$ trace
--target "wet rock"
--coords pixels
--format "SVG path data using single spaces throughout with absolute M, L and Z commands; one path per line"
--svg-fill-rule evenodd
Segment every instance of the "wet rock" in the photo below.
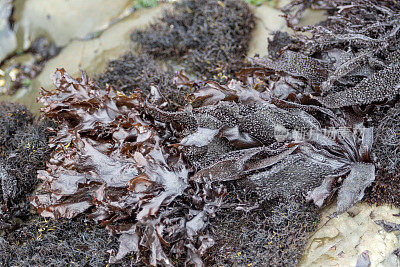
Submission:
M 387 259 L 384 259 L 386 260 L 382 262 L 382 266 L 399 266 L 399 260 L 397 256 L 395 254 L 391 254 Z
M 122 15 L 132 4 L 132 0 L 87 0 L 83 1 L 79 0 L 55 0 L 50 2 L 46 0 L 21 1 L 16 7 L 15 19 L 17 23 L 17 31 L 19 35 L 20 48 L 26 49 L 30 47 L 31 43 L 39 37 L 44 36 L 55 43 L 58 46 L 64 46 L 72 40 L 78 38 L 84 38 L 90 33 L 102 30 L 109 26 L 112 21 Z
M 17 45 L 17 41 L 15 33 L 11 28 L 11 26 L 9 22 L 9 18 L 12 12 L 12 0 L 0 0 L 0 62 L 16 49 Z
M 0 96 L 5 94 L 9 94 L 12 90 L 13 85 L 17 78 L 21 74 L 21 70 L 17 66 L 25 66 L 29 68 L 33 66 L 35 61 L 33 53 L 27 53 L 25 54 L 17 55 L 7 60 L 0 68 Z
M 386 220 L 395 223 L 400 223 L 400 218 L 392 216 L 400 211 L 398 209 L 387 206 L 371 206 L 365 203 L 360 203 L 355 206 L 359 211 L 358 215 L 354 213 L 352 218 L 347 212 L 329 220 L 327 216 L 331 214 L 335 211 L 335 206 L 328 207 L 323 213 L 323 219 L 318 230 L 311 236 L 306 247 L 300 266 L 355 266 L 360 259 L 360 255 L 364 255 L 363 260 L 367 258 L 364 253 L 367 249 L 371 266 L 397 266 L 399 262 L 392 253 L 395 249 L 399 247 L 399 241 L 395 234 L 396 232 L 389 233 L 383 230 L 382 227 L 376 224 L 374 220 Z
M 6 60 L 4 64 L 1 67 L 4 73 L 2 80 L 4 81 L 0 88 L 0 94 L 12 94 L 21 88 L 26 90 L 30 89 L 31 82 L 41 71 L 48 60 L 58 54 L 61 48 L 55 46 L 55 44 L 42 37 L 34 41 L 32 45 L 26 53 L 14 56 Z
M 282 13 L 278 10 L 272 7 L 267 3 L 255 8 L 254 12 L 256 17 L 256 26 L 252 34 L 253 38 L 250 42 L 248 53 L 248 56 L 253 56 L 258 53 L 261 56 L 267 56 L 268 53 L 267 50 L 268 39 L 272 32 L 277 31 L 287 31 L 285 19 L 281 15 Z
M 6 96 L 0 97 L 1 100 L 14 101 L 26 105 L 34 112 L 38 112 L 40 105 L 36 101 L 40 87 L 48 89 L 54 88 L 51 82 L 50 75 L 56 68 L 63 67 L 74 76 L 78 75 L 80 69 L 84 69 L 88 74 L 93 76 L 102 72 L 105 68 L 108 61 L 119 57 L 129 51 L 132 47 L 130 40 L 130 33 L 135 29 L 144 28 L 157 17 L 161 16 L 164 5 L 161 5 L 155 8 L 139 10 L 113 25 L 102 33 L 100 37 L 90 40 L 76 40 L 72 42 L 61 51 L 58 55 L 47 62 L 42 71 L 32 82 L 31 86 L 32 90 L 21 90 L 13 96 Z
M 294 32 L 288 28 L 285 20 L 282 16 L 280 9 L 291 1 L 279 1 L 275 6 L 271 6 L 268 2 L 262 5 L 255 8 L 254 11 L 256 18 L 256 26 L 252 33 L 253 37 L 250 42 L 248 51 L 247 55 L 252 57 L 257 54 L 263 57 L 268 55 L 268 47 L 267 49 L 268 40 L 271 36 L 272 32 L 278 31 L 282 31 L 292 33 Z M 312 25 L 318 22 L 323 21 L 326 17 L 323 12 L 314 10 L 306 10 L 303 17 L 299 22 L 299 26 L 306 25 Z
M 142 10 L 136 12 L 120 22 L 115 24 L 108 29 L 98 38 L 87 41 L 82 41 L 76 40 L 62 50 L 60 54 L 48 62 L 42 72 L 38 77 L 37 83 L 46 88 L 53 87 L 49 78 L 56 68 L 62 66 L 73 76 L 80 74 L 80 69 L 84 69 L 89 75 L 98 74 L 104 70 L 108 61 L 119 57 L 129 51 L 132 46 L 129 35 L 135 29 L 141 28 L 145 26 L 158 16 L 161 15 L 162 7 L 155 7 L 157 8 Z

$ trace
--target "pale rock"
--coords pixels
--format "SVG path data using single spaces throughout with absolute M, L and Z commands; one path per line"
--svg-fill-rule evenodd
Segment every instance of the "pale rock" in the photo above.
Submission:
M 29 107 L 33 112 L 38 113 L 40 106 L 36 101 L 41 87 L 50 90 L 54 89 L 50 75 L 58 68 L 65 68 L 68 73 L 73 77 L 78 77 L 81 75 L 80 70 L 84 70 L 92 77 L 103 72 L 106 66 L 109 61 L 115 59 L 132 50 L 133 46 L 130 37 L 131 32 L 136 29 L 142 29 L 161 16 L 163 9 L 170 5 L 160 5 L 153 8 L 139 10 L 116 23 L 106 30 L 97 38 L 85 41 L 81 40 L 76 40 L 67 45 L 57 56 L 48 61 L 42 71 L 32 82 L 32 91 L 19 90 L 14 96 L 1 96 L 0 100 L 4 100 L 21 103 Z
M 262 4 L 264 5 L 259 6 L 254 9 L 254 13 L 256 18 L 256 26 L 252 33 L 252 38 L 249 45 L 248 56 L 254 56 L 256 53 L 262 57 L 267 56 L 268 52 L 267 48 L 268 44 L 268 39 L 273 31 L 287 31 L 285 19 L 281 17 L 282 13 L 278 10 L 274 8 L 267 4 Z
M 316 232 L 310 238 L 305 248 L 305 252 L 299 266 L 355 266 L 358 258 L 362 252 L 368 250 L 369 256 L 371 263 L 371 267 L 378 266 L 398 266 L 399 262 L 396 256 L 394 258 L 392 252 L 400 246 L 398 238 L 399 231 L 390 233 L 385 232 L 382 227 L 376 224 L 374 220 L 384 220 L 396 223 L 400 223 L 400 218 L 392 215 L 399 213 L 399 209 L 387 206 L 371 206 L 366 203 L 360 203 L 356 205 L 359 213 L 352 217 L 347 212 L 328 220 L 329 215 L 335 212 L 336 206 L 332 205 L 323 211 L 322 220 Z
M 34 40 L 41 36 L 47 37 L 58 46 L 64 46 L 72 40 L 76 38 L 82 38 L 90 33 L 105 29 L 109 26 L 112 21 L 124 14 L 133 4 L 133 0 L 50 0 L 30 0 L 28 1 L 20 2 L 16 4 L 15 20 L 17 21 L 17 31 L 22 41 L 22 48 L 27 49 Z
M 293 34 L 293 31 L 287 27 L 285 19 L 282 16 L 282 12 L 279 10 L 285 5 L 279 4 L 281 1 L 274 7 L 267 3 L 254 8 L 254 12 L 256 19 L 256 26 L 252 34 L 252 38 L 250 42 L 248 51 L 247 56 L 252 57 L 257 54 L 261 57 L 264 57 L 268 55 L 268 40 L 271 36 L 274 31 L 285 31 Z M 299 25 L 312 25 L 324 20 L 326 16 L 324 11 L 306 10 L 304 14 L 304 17 L 300 20 Z
M 11 15 L 12 9 L 12 1 L 10 0 L 0 0 L 0 62 L 2 61 L 11 53 L 17 48 L 17 41 L 15 32 L 11 29 L 11 25 L 9 23 L 9 16 Z

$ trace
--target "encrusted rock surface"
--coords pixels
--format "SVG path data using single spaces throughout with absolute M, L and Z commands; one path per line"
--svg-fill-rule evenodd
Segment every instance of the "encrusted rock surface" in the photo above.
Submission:
M 336 206 L 333 205 L 325 209 L 320 226 L 316 232 L 311 236 L 306 247 L 300 266 L 356 266 L 357 261 L 362 252 L 368 251 L 369 258 L 372 266 L 399 266 L 399 260 L 393 253 L 399 246 L 400 231 L 396 231 L 389 233 L 384 230 L 382 226 L 377 225 L 375 221 L 380 220 L 384 220 L 395 223 L 400 223 L 400 217 L 394 215 L 400 213 L 399 209 L 387 206 L 376 206 L 365 203 L 359 203 L 350 210 L 334 218 L 330 219 L 327 217 L 335 211 Z

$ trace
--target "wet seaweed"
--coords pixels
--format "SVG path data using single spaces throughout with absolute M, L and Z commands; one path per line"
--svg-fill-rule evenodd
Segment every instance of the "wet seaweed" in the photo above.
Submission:
M 95 79 L 96 84 L 100 87 L 110 86 L 116 90 L 124 92 L 125 94 L 141 92 L 145 97 L 151 93 L 151 86 L 157 86 L 158 89 L 168 101 L 170 107 L 176 110 L 176 109 L 185 105 L 187 95 L 190 93 L 190 86 L 182 86 L 178 87 L 173 81 L 175 74 L 170 67 L 165 65 L 163 66 L 151 56 L 146 54 L 136 55 L 129 53 L 120 58 L 109 62 L 105 71 Z
M 214 94 L 204 94 L 200 92 L 209 91 L 210 83 L 200 85 L 194 96 L 202 94 L 201 98 L 194 98 L 193 103 L 198 99 L 204 104 L 200 107 L 177 112 L 170 112 L 149 106 L 147 110 L 155 119 L 163 123 L 172 122 L 176 133 L 180 133 L 182 151 L 189 164 L 197 171 L 190 179 L 196 181 L 226 181 L 242 178 L 248 180 L 251 187 L 261 191 L 264 200 L 279 197 L 289 198 L 297 195 L 308 194 L 307 198 L 320 206 L 338 189 L 338 213 L 344 212 L 363 197 L 364 191 L 375 179 L 375 168 L 371 161 L 369 154 L 373 141 L 372 128 L 362 128 L 362 135 L 357 135 L 357 125 L 349 125 L 343 118 L 339 118 L 328 110 L 314 107 L 314 111 L 319 111 L 314 116 L 304 110 L 310 109 L 314 106 L 294 105 L 283 110 L 284 102 L 273 103 L 271 98 L 264 97 L 260 94 L 253 93 L 254 89 L 237 81 L 233 81 L 219 90 L 229 89 L 230 97 L 236 101 L 223 101 L 224 98 L 216 99 Z M 323 117 L 329 121 L 333 129 L 330 135 L 325 132 L 317 118 Z M 332 186 L 340 181 L 341 186 Z
M 397 76 L 399 17 L 399 7 L 394 1 L 359 1 L 357 4 L 344 0 L 342 1 L 293 1 L 284 10 L 289 26 L 297 32 L 295 36 L 288 37 L 278 35 L 270 41 L 270 58 L 253 58 L 255 66 L 263 67 L 265 72 L 274 82 L 268 84 L 272 96 L 302 104 L 317 104 L 315 100 L 338 113 L 351 125 L 372 122 L 374 133 L 371 162 L 375 163 L 376 177 L 372 187 L 367 190 L 366 199 L 373 203 L 388 203 L 398 205 L 398 185 L 396 153 L 397 142 L 396 109 L 394 105 L 398 100 L 398 85 L 400 80 Z M 304 10 L 310 8 L 326 10 L 329 15 L 327 20 L 316 25 L 296 26 Z M 312 36 L 300 34 L 308 31 Z M 297 62 L 297 66 L 289 61 Z
M 186 67 L 190 70 L 209 77 L 219 79 L 226 75 L 230 76 L 242 68 L 244 56 L 245 56 L 251 32 L 255 25 L 255 19 L 250 9 L 244 1 L 224 0 L 225 1 L 207 0 L 196 1 L 192 0 L 189 0 L 175 3 L 172 11 L 167 11 L 159 21 L 151 25 L 148 29 L 135 31 L 131 37 L 133 41 L 138 42 L 142 51 L 153 55 L 159 58 L 173 58 L 183 60 Z
M 99 228 L 92 222 L 85 221 L 82 217 L 74 220 L 61 220 L 55 221 L 34 216 L 21 227 L 11 233 L 6 238 L 0 237 L 0 265 L 7 266 L 42 266 L 47 265 L 54 266 L 69 265 L 71 264 L 81 266 L 101 266 L 107 264 L 109 257 L 108 251 L 118 248 L 117 237 L 110 235 L 107 230 Z M 128 256 L 121 265 L 130 266 Z
M 40 190 L 30 201 L 42 216 L 54 218 L 73 218 L 86 211 L 93 220 L 99 221 L 114 233 L 120 234 L 120 246 L 117 252 L 111 256 L 110 263 L 120 260 L 129 253 L 135 252 L 137 261 L 142 260 L 152 265 L 159 263 L 166 265 L 172 265 L 168 252 L 178 255 L 186 255 L 186 263 L 202 264 L 200 257 L 213 242 L 209 236 L 200 234 L 207 226 L 208 218 L 214 215 L 216 209 L 221 203 L 224 193 L 223 188 L 209 185 L 191 187 L 188 181 L 189 170 L 179 155 L 161 146 L 161 140 L 156 131 L 143 116 L 144 101 L 139 94 L 127 96 L 116 92 L 110 87 L 106 89 L 95 88 L 94 82 L 84 74 L 78 79 L 72 78 L 62 69 L 56 71 L 53 80 L 59 91 L 44 92 L 41 101 L 45 106 L 43 110 L 47 117 L 59 123 L 60 129 L 49 144 L 55 148 L 46 170 L 40 171 L 38 177 L 44 181 Z
M 1 180 L 0 189 L 0 202 L 1 206 L 0 215 L 0 229 L 8 231 L 18 226 L 18 219 L 23 219 L 29 216 L 29 205 L 28 198 L 37 184 L 36 171 L 44 167 L 46 161 L 50 155 L 50 150 L 48 146 L 48 138 L 52 133 L 46 129 L 52 125 L 45 121 L 38 123 L 30 112 L 22 105 L 0 102 L 0 176 Z
M 400 203 L 399 195 L 400 193 L 400 178 L 398 174 L 400 166 L 398 160 L 398 147 L 400 139 L 398 134 L 400 130 L 398 123 L 399 119 L 399 107 L 396 103 L 393 107 L 382 107 L 376 108 L 374 112 L 371 116 L 374 126 L 374 134 L 375 138 L 373 146 L 373 151 L 377 164 L 377 177 L 376 181 L 373 185 L 367 192 L 367 196 L 366 198 L 369 202 L 379 204 L 388 203 L 393 204 L 399 207 Z
M 364 190 L 374 179 L 374 166 L 369 163 L 368 151 L 371 135 L 365 134 L 359 138 L 348 130 L 333 138 L 323 137 L 322 130 L 317 118 L 302 110 L 302 104 L 285 110 L 256 94 L 249 98 L 242 92 L 255 90 L 236 81 L 225 86 L 236 96 L 237 102 L 217 101 L 206 101 L 211 95 L 194 99 L 203 101 L 198 107 L 175 112 L 168 111 L 167 103 L 155 86 L 146 100 L 139 94 L 126 95 L 111 88 L 96 88 L 95 83 L 83 73 L 82 78 L 74 79 L 60 68 L 54 75 L 53 80 L 58 89 L 50 92 L 43 90 L 41 101 L 45 106 L 42 110 L 46 116 L 59 124 L 60 129 L 50 143 L 54 150 L 45 170 L 39 172 L 38 177 L 43 180 L 42 187 L 30 202 L 42 216 L 54 218 L 73 218 L 86 212 L 92 220 L 99 221 L 114 233 L 120 234 L 120 248 L 110 259 L 110 263 L 120 260 L 128 253 L 135 252 L 138 262 L 141 257 L 152 265 L 159 263 L 166 265 L 172 264 L 169 254 L 186 255 L 186 263 L 202 264 L 200 256 L 215 242 L 210 236 L 198 234 L 207 229 L 208 222 L 222 203 L 225 189 L 211 185 L 212 182 L 225 181 L 247 176 L 243 181 L 259 195 L 261 200 L 272 200 L 278 197 L 291 203 L 290 199 L 309 193 L 309 200 L 320 206 L 338 190 L 338 213 L 342 213 L 362 198 Z M 309 140 L 296 140 L 296 132 L 303 129 L 315 132 Z M 276 125 L 293 132 L 283 140 L 276 140 Z M 342 121 L 327 110 L 313 107 L 322 116 L 331 117 L 333 125 Z M 198 93 L 210 87 L 210 82 L 198 84 Z M 314 172 L 310 172 L 310 164 L 315 165 Z M 326 189 L 323 184 L 325 180 L 329 181 Z M 283 174 L 284 185 L 279 184 Z M 171 249 L 164 248 L 167 243 Z M 321 183 L 324 191 L 320 192 Z M 171 149 L 177 146 L 182 149 Z
M 318 208 L 311 204 L 307 204 L 302 197 L 297 197 L 287 200 L 279 198 L 263 202 L 258 194 L 254 193 L 252 188 L 240 181 L 235 181 L 227 184 L 228 192 L 226 204 L 212 221 L 213 232 L 216 237 L 216 245 L 211 248 L 210 257 L 206 258 L 208 265 L 225 266 L 296 266 L 302 254 L 303 249 L 310 235 L 315 229 L 319 221 Z
M 288 24 L 299 33 L 305 31 L 312 33 L 312 38 L 298 33 L 289 43 L 279 54 L 275 60 L 267 59 L 253 59 L 256 64 L 272 70 L 296 77 L 303 77 L 311 87 L 302 87 L 303 92 L 311 94 L 321 103 L 325 106 L 331 108 L 365 105 L 394 99 L 397 94 L 399 80 L 397 76 L 398 40 L 397 34 L 399 29 L 398 6 L 391 1 L 362 1 L 356 5 L 349 1 L 294 1 L 285 8 Z M 328 20 L 320 24 L 301 27 L 295 26 L 303 11 L 309 7 L 327 10 L 331 15 Z
M 42 90 L 43 115 L 58 123 L 60 128 L 50 142 L 54 150 L 44 169 L 37 175 L 44 183 L 30 202 L 43 217 L 72 219 L 83 214 L 119 236 L 119 248 L 110 251 L 110 263 L 118 262 L 132 252 L 133 262 L 154 265 L 193 264 L 201 267 L 205 256 L 207 262 L 224 265 L 249 264 L 295 266 L 308 236 L 318 221 L 319 209 L 337 199 L 337 214 L 343 213 L 363 199 L 398 205 L 398 183 L 396 154 L 398 146 L 396 136 L 398 108 L 395 104 L 399 81 L 397 76 L 399 8 L 390 1 L 363 0 L 357 5 L 345 0 L 324 1 L 294 1 L 285 9 L 288 25 L 298 32 L 291 38 L 277 33 L 270 43 L 271 57 L 251 59 L 252 66 L 239 71 L 236 78 L 220 82 L 208 80 L 193 81 L 178 72 L 172 84 L 169 71 L 163 78 L 163 69 L 152 65 L 152 58 L 127 55 L 123 60 L 111 62 L 106 73 L 94 83 L 84 72 L 81 78 L 73 79 L 62 69 L 56 70 L 53 80 L 57 89 L 51 92 Z M 182 57 L 196 62 L 197 70 L 209 77 L 219 67 L 231 71 L 244 66 L 235 52 L 231 52 L 233 60 L 223 57 L 205 64 L 195 50 L 207 51 L 197 43 L 203 37 L 213 41 L 214 32 L 193 31 L 204 26 L 204 14 L 218 15 L 226 25 L 225 9 L 230 5 L 241 6 L 239 1 L 185 1 L 176 5 L 178 11 L 166 14 L 159 24 L 151 27 L 152 31 L 140 31 L 133 34 L 133 39 L 139 42 L 143 50 L 157 57 Z M 305 9 L 310 7 L 327 10 L 331 16 L 322 24 L 297 28 L 296 23 Z M 13 195 L 13 180 L 0 168 L 0 178 L 10 181 L 2 191 L 7 196 Z M 174 93 L 181 85 L 190 87 L 178 104 L 173 103 Z M 232 36 L 227 44 L 242 44 Z M 312 38 L 299 33 L 311 30 Z M 252 198 L 245 197 L 238 192 L 248 192 Z M 225 186 L 231 189 L 227 197 Z M 221 252 L 226 258 L 216 256 Z

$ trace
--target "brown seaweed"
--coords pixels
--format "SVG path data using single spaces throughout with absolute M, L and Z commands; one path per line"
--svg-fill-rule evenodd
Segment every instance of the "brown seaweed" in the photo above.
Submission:
M 174 240 L 183 240 L 179 243 L 172 242 L 170 252 L 179 250 L 179 255 L 185 254 L 188 262 L 200 264 L 200 256 L 213 241 L 197 234 L 205 229 L 207 220 L 221 203 L 225 191 L 213 187 L 210 182 L 231 180 L 246 175 L 247 184 L 256 190 L 262 199 L 271 200 L 278 197 L 289 199 L 318 189 L 324 182 L 324 176 L 334 177 L 335 187 L 331 185 L 322 199 L 310 198 L 320 205 L 338 190 L 338 213 L 344 212 L 363 197 L 364 189 L 375 179 L 374 167 L 368 172 L 358 170 L 368 165 L 371 135 L 367 132 L 360 138 L 347 129 L 335 137 L 325 137 L 317 118 L 301 109 L 299 104 L 285 110 L 255 94 L 253 99 L 242 97 L 244 88 L 230 92 L 238 102 L 216 101 L 206 101 L 211 94 L 201 98 L 202 106 L 175 112 L 168 112 L 156 87 L 147 99 L 143 99 L 140 94 L 125 95 L 110 88 L 96 88 L 94 83 L 84 72 L 81 79 L 73 79 L 62 69 L 58 69 L 53 78 L 58 90 L 50 92 L 43 90 L 41 101 L 45 106 L 42 110 L 46 116 L 61 125 L 56 135 L 49 143 L 55 148 L 45 170 L 39 172 L 39 177 L 44 181 L 41 189 L 30 201 L 42 216 L 56 218 L 73 218 L 82 213 L 88 213 L 90 218 L 98 221 L 115 233 L 120 234 L 120 247 L 117 253 L 110 258 L 111 262 L 119 260 L 129 253 L 134 252 L 138 260 L 148 252 L 150 265 L 162 264 L 171 266 L 171 261 L 164 246 Z M 319 115 L 330 117 L 332 125 L 341 126 L 345 122 L 322 109 L 314 108 Z M 306 140 L 299 140 L 297 135 L 302 129 L 314 133 Z M 277 127 L 289 132 L 284 139 L 277 138 Z M 170 143 L 170 148 L 162 146 L 170 141 L 165 137 L 176 135 L 178 143 Z M 182 154 L 172 149 L 176 145 L 181 148 Z M 210 84 L 198 84 L 199 91 Z M 196 181 L 194 189 L 189 180 Z M 204 241 L 192 243 L 193 238 Z M 195 171 L 195 175 L 189 176 L 191 170 Z M 164 136 L 160 137 L 161 126 Z
M 171 154 L 161 146 L 161 141 L 156 131 L 143 119 L 142 108 L 144 101 L 139 95 L 126 96 L 109 88 L 105 89 L 95 88 L 93 81 L 84 73 L 80 79 L 72 79 L 64 70 L 56 70 L 53 80 L 59 90 L 51 92 L 43 91 L 42 101 L 44 114 L 59 123 L 60 129 L 49 144 L 55 148 L 45 170 L 39 172 L 39 176 L 44 182 L 41 189 L 30 201 L 42 216 L 56 218 L 72 218 L 87 211 L 92 219 L 99 221 L 113 232 L 121 234 L 119 251 L 109 260 L 113 262 L 120 259 L 130 252 L 135 252 L 138 260 L 149 252 L 149 264 L 154 265 L 161 263 L 171 265 L 171 261 L 164 247 L 171 242 L 170 249 L 179 255 L 186 254 L 188 262 L 200 263 L 200 257 L 212 239 L 197 234 L 207 226 L 207 219 L 220 204 L 225 191 L 206 185 L 193 189 L 188 182 L 189 171 L 180 156 Z
M 211 236 L 210 219 L 220 212 L 227 216 L 226 208 L 234 207 L 249 212 L 258 222 L 253 227 L 284 247 L 281 252 L 269 247 L 268 262 L 296 264 L 301 249 L 319 214 L 307 201 L 320 208 L 337 197 L 337 213 L 342 213 L 364 198 L 399 204 L 396 196 L 398 161 L 389 159 L 398 153 L 386 141 L 398 142 L 394 135 L 383 137 L 397 129 L 398 110 L 390 105 L 397 101 L 398 81 L 398 54 L 399 8 L 390 1 L 362 0 L 358 5 L 346 0 L 295 1 L 286 8 L 288 24 L 298 33 L 289 39 L 270 41 L 270 51 L 276 51 L 268 58 L 251 60 L 252 66 L 237 72 L 237 79 L 229 79 L 223 84 L 208 80 L 192 81 L 181 72 L 176 75 L 174 82 L 150 77 L 148 71 L 111 63 L 107 74 L 100 78 L 97 85 L 84 74 L 78 79 L 73 79 L 62 69 L 56 71 L 54 80 L 57 90 L 50 92 L 43 90 L 44 115 L 60 124 L 58 134 L 50 140 L 54 150 L 45 170 L 38 172 L 43 184 L 41 189 L 30 201 L 42 216 L 57 218 L 70 218 L 85 214 L 119 236 L 120 248 L 112 252 L 110 262 L 117 262 L 130 253 L 139 261 L 152 265 L 173 265 L 173 260 L 185 259 L 185 264 L 203 265 L 202 258 L 214 243 L 224 239 Z M 196 17 L 189 11 L 217 13 L 233 1 L 186 1 L 176 5 L 181 8 L 176 21 L 169 13 L 156 25 L 151 26 L 154 32 L 140 31 L 133 34 L 133 38 L 140 42 L 142 49 L 157 57 L 183 57 L 198 63 L 197 50 L 201 45 L 193 38 L 192 21 Z M 328 20 L 318 25 L 299 27 L 295 25 L 307 7 L 325 9 L 331 15 Z M 254 196 L 252 204 L 246 207 L 240 200 L 223 205 L 225 190 L 220 184 L 235 185 Z M 226 57 L 196 65 L 209 78 L 220 68 L 227 70 L 227 61 L 235 71 L 244 65 Z M 190 93 L 175 106 L 170 92 Z M 294 253 L 284 243 L 296 236 L 300 237 Z M 298 219 L 285 219 L 275 213 L 283 210 Z M 127 61 L 147 63 L 151 60 L 126 56 Z M 363 108 L 374 103 L 382 114 L 369 113 L 373 108 Z M 200 38 L 214 36 L 212 31 L 198 34 Z M 377 192 L 385 192 L 386 198 L 371 195 Z M 305 226 L 300 233 L 295 232 L 304 220 Z M 160 69 L 154 68 L 154 76 L 162 75 Z M 266 215 L 258 207 L 267 204 Z M 389 109 L 389 120 L 381 119 Z M 133 74 L 120 74 L 129 68 Z M 311 31 L 311 38 L 300 31 Z M 280 253 L 293 259 L 281 258 Z M 7 197 L 13 190 L 5 190 Z M 225 218 L 215 222 L 230 221 Z M 204 25 L 196 21 L 196 27 Z

